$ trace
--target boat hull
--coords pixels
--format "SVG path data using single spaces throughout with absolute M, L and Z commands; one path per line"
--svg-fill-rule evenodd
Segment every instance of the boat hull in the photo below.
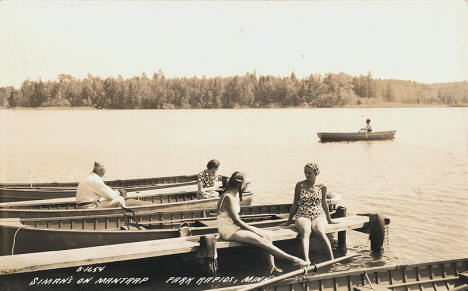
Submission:
M 377 132 L 369 132 L 371 133 L 364 132 L 360 132 L 338 133 L 339 132 L 333 133 L 320 132 L 316 134 L 322 142 L 345 141 L 351 141 L 374 140 L 389 140 L 394 138 L 396 131 L 381 131 Z
M 141 230 L 134 224 L 127 226 L 123 215 L 86 217 L 54 218 L 44 219 L 0 219 L 0 237 L 1 255 L 19 254 L 80 248 L 143 241 L 175 238 L 189 235 L 193 236 L 217 233 L 216 208 L 200 210 L 158 213 L 143 215 L 138 215 L 134 218 L 141 224 Z M 257 227 L 272 227 L 284 222 L 290 210 L 290 204 L 244 206 L 241 210 L 241 216 L 243 220 Z
M 126 179 L 122 180 L 119 179 L 115 180 L 109 180 L 105 181 L 106 185 L 113 187 L 129 187 L 142 185 L 157 184 L 169 184 L 185 182 L 193 181 L 197 179 L 197 175 L 180 175 L 178 176 L 157 177 L 149 178 Z M 31 188 L 31 189 L 44 187 L 51 188 L 66 188 L 77 187 L 78 182 L 53 182 L 47 183 L 0 183 L 0 187 L 7 188 L 9 187 L 14 188 Z
M 22 183 L 4 183 L 0 184 L 0 203 L 9 202 L 48 199 L 74 197 L 76 194 L 76 188 L 79 182 L 68 182 L 66 183 L 38 183 L 34 184 Z M 197 175 L 185 175 L 183 176 L 178 176 L 162 177 L 122 180 L 115 180 L 105 181 L 106 185 L 118 189 L 125 189 L 128 191 L 136 191 L 167 188 L 189 185 L 193 185 L 197 183 Z
M 153 290 L 203 290 L 230 291 L 239 290 L 249 282 L 256 282 L 268 278 L 266 261 L 259 258 L 259 249 L 252 247 L 243 247 L 218 250 L 218 262 L 221 272 L 217 274 L 218 280 L 213 283 L 213 278 L 203 272 L 207 269 L 197 263 L 196 254 L 179 254 L 153 258 L 93 265 L 89 269 L 85 266 L 0 276 L 0 286 L 12 290 L 41 289 L 52 288 L 46 285 L 41 286 L 36 278 L 68 278 L 74 275 L 74 280 L 69 284 L 65 284 L 61 286 L 52 286 L 54 290 L 76 290 L 104 288 L 122 290 L 144 289 Z M 437 291 L 448 290 L 463 286 L 466 282 L 459 275 L 468 271 L 466 258 L 446 260 L 408 264 L 392 265 L 330 273 L 330 268 L 319 269 L 318 273 L 310 272 L 304 276 L 298 276 L 259 288 L 251 289 L 264 291 L 291 290 L 303 291 L 310 290 L 335 291 L 352 291 L 365 285 L 371 291 L 364 274 L 367 273 L 376 291 L 378 291 L 376 281 L 379 280 L 377 285 L 387 285 L 391 277 L 393 282 L 401 284 L 406 274 L 406 282 L 426 281 L 427 283 L 415 284 L 404 287 L 398 287 L 389 290 L 402 291 L 414 290 Z M 140 284 L 134 285 L 101 283 L 103 278 L 129 278 L 127 277 L 146 279 Z M 292 271 L 290 263 L 280 260 L 276 260 L 277 265 L 285 271 Z M 87 284 L 78 284 L 77 280 L 86 275 L 94 278 Z M 174 280 L 183 278 L 196 277 L 192 282 L 182 285 Z M 290 253 L 290 249 L 300 249 L 300 242 L 296 240 L 291 243 L 291 247 L 284 250 Z M 95 273 L 78 273 L 83 270 L 100 271 Z M 440 280 L 433 283 L 429 282 L 429 273 L 433 274 L 432 280 Z M 31 287 L 30 283 L 34 281 L 37 285 Z M 420 274 L 416 280 L 416 272 Z
M 23 201 L 42 200 L 75 197 L 76 195 L 76 189 L 54 189 L 50 188 L 28 189 L 9 188 L 0 189 L 0 203 L 11 202 Z M 163 189 L 173 188 L 178 187 L 192 185 L 196 185 L 196 180 L 191 182 L 185 182 L 170 184 L 165 184 L 143 185 L 137 186 L 119 187 L 115 187 L 115 189 L 124 189 L 128 192 L 144 191 L 148 190 Z
M 466 276 L 461 274 L 468 271 L 468 258 L 457 259 L 419 263 L 395 265 L 330 273 L 316 274 L 313 273 L 306 276 L 299 276 L 274 283 L 267 286 L 249 289 L 250 290 L 272 291 L 277 290 L 311 290 L 334 291 L 338 290 L 349 291 L 357 290 L 355 291 L 390 290 L 397 291 L 420 290 L 432 290 L 436 291 L 445 290 L 468 290 Z M 241 289 L 239 285 L 234 288 L 215 289 L 221 291 L 236 290 Z
M 19 207 L 8 207 L 0 209 L 0 218 L 36 218 L 59 217 L 82 216 L 111 215 L 122 214 L 122 209 L 118 207 L 114 208 L 84 209 L 76 209 L 76 203 L 70 203 L 58 204 L 32 204 Z M 143 213 L 161 211 L 178 211 L 198 209 L 205 209 L 216 208 L 219 198 L 207 199 L 196 199 L 197 192 L 193 191 L 188 192 L 142 196 L 139 197 L 140 200 L 150 202 L 155 204 L 128 207 L 136 213 Z M 254 193 L 248 192 L 243 194 L 243 199 L 240 205 L 251 205 Z

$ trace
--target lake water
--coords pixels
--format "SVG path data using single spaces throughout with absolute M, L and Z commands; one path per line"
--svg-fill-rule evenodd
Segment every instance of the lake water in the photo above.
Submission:
M 370 244 L 366 235 L 355 233 L 348 234 L 348 247 L 360 253 L 361 257 L 339 267 L 346 268 L 463 257 L 468 254 L 468 206 L 466 200 L 468 192 L 468 108 L 381 108 L 377 109 L 253 109 L 231 110 L 131 110 L 127 111 L 89 110 L 0 110 L 0 182 L 43 182 L 80 180 L 90 171 L 94 160 L 104 161 L 107 167 L 106 179 L 122 179 L 190 174 L 203 170 L 208 160 L 215 158 L 221 161 L 220 174 L 229 175 L 236 170 L 242 170 L 253 182 L 251 188 L 255 193 L 254 203 L 292 203 L 295 182 L 304 179 L 303 165 L 311 160 L 321 165 L 318 181 L 328 186 L 329 191 L 341 194 L 349 214 L 370 212 L 384 214 L 391 218 L 389 241 L 381 258 L 372 257 L 369 251 Z M 392 141 L 320 143 L 315 133 L 322 131 L 355 131 L 364 126 L 366 117 L 371 119 L 374 131 L 397 129 L 396 138 Z

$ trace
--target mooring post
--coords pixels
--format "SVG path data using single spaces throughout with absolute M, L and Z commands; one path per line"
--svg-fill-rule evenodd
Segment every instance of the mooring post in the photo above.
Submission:
M 339 231 L 338 234 L 338 247 L 341 248 L 346 248 L 346 230 L 342 231 Z M 346 213 L 347 211 L 346 207 L 340 206 L 338 206 L 334 217 L 337 218 L 346 217 Z
M 201 267 L 211 276 L 216 276 L 218 269 L 217 253 L 216 246 L 216 237 L 213 235 L 200 236 L 200 249 L 197 255 L 200 257 L 202 265 Z

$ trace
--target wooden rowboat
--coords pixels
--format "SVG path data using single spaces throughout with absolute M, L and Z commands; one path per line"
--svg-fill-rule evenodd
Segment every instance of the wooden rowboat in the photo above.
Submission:
M 318 137 L 322 142 L 343 141 L 350 141 L 373 140 L 384 140 L 393 139 L 396 132 L 396 130 L 391 131 L 386 131 L 364 132 L 350 132 L 346 133 L 332 132 L 321 132 L 317 133 Z
M 24 188 L 6 188 L 0 189 L 0 203 L 9 202 L 25 201 L 38 200 L 42 200 L 60 198 L 75 197 L 76 193 L 76 188 L 49 188 L 43 187 L 41 188 L 28 189 Z M 195 185 L 197 181 L 192 181 L 190 182 L 186 182 L 167 184 L 151 184 L 135 186 L 118 187 L 114 187 L 114 189 L 124 189 L 128 192 L 132 192 L 148 190 L 159 189 L 164 189 L 176 187 L 180 187 L 190 185 Z
M 136 214 L 129 217 L 122 214 L 114 215 L 108 215 L 54 218 L 38 218 L 32 219 L 8 218 L 0 219 L 0 237 L 1 255 L 5 255 L 49 251 L 105 245 L 151 240 L 181 237 L 189 235 L 203 235 L 217 232 L 217 225 L 216 221 L 217 209 L 209 209 L 172 212 L 153 212 Z M 290 204 L 243 206 L 241 210 L 241 216 L 243 220 L 257 227 L 263 227 L 274 226 L 285 221 L 290 209 Z
M 113 187 L 127 187 L 143 185 L 158 184 L 167 184 L 178 183 L 183 182 L 196 181 L 198 175 L 181 175 L 179 176 L 156 177 L 150 178 L 126 179 L 122 180 L 118 179 L 105 181 L 106 185 Z M 78 182 L 48 182 L 44 183 L 0 183 L 0 188 L 41 188 L 39 187 L 58 188 L 64 187 L 66 188 L 77 187 Z
M 393 265 L 329 273 L 316 274 L 310 273 L 306 276 L 297 276 L 268 284 L 268 282 L 275 281 L 275 278 L 258 284 L 247 285 L 215 289 L 210 289 L 213 291 L 254 290 L 263 291 L 286 290 L 310 290 L 333 291 L 339 290 L 348 291 L 397 291 L 420 290 L 432 290 L 436 291 L 447 290 L 457 291 L 468 290 L 468 258 L 455 259 L 405 264 Z
M 217 208 L 183 211 L 142 212 L 136 213 L 128 209 L 123 210 L 124 213 L 107 215 L 59 217 L 39 218 L 6 218 L 0 219 L 0 244 L 3 255 L 14 253 L 24 253 L 55 250 L 113 244 L 158 239 L 179 237 L 187 235 L 199 235 L 217 232 L 216 227 Z M 242 206 L 241 217 L 247 222 L 251 222 L 258 227 L 272 226 L 277 225 L 279 220 L 284 223 L 290 212 L 291 204 L 270 204 L 266 205 Z M 330 214 L 334 217 L 337 209 L 336 204 L 329 204 Z M 13 241 L 17 242 L 13 251 Z
M 76 193 L 76 188 L 79 182 L 72 182 L 58 183 L 54 182 L 52 183 L 0 183 L 0 202 L 9 202 L 30 200 L 49 199 L 57 198 L 74 197 Z M 197 183 L 197 175 L 186 175 L 182 176 L 176 176 L 134 179 L 122 180 L 115 180 L 105 181 L 106 185 L 118 189 L 125 189 L 128 191 L 137 191 L 175 187 L 187 185 L 192 185 Z
M 0 203 L 0 218 L 35 218 L 58 217 L 81 216 L 108 215 L 121 214 L 121 208 L 82 209 L 78 209 L 74 198 L 60 198 L 56 199 Z M 165 189 L 151 190 L 139 191 L 128 193 L 127 198 L 154 203 L 149 205 L 135 206 L 129 207 L 137 213 L 145 212 L 186 210 L 216 208 L 219 198 L 207 199 L 197 199 L 197 191 L 191 190 L 171 192 Z M 244 192 L 241 204 L 244 206 L 251 205 L 253 197 L 253 192 Z M 337 203 L 342 200 L 340 194 L 328 199 L 329 204 L 336 206 Z M 218 192 L 222 193 L 224 190 L 219 188 Z
M 81 266 L 150 258 L 158 258 L 172 263 L 159 265 L 169 268 L 172 264 L 180 271 L 180 264 L 189 264 L 197 266 L 191 256 L 189 260 L 183 260 L 189 255 L 195 255 L 204 250 L 202 242 L 205 235 L 193 235 L 163 239 L 150 240 L 100 246 L 33 253 L 0 256 L 0 275 L 13 274 L 74 267 Z M 276 242 L 284 242 L 288 241 L 294 243 L 296 251 L 298 248 L 297 232 L 294 227 L 287 227 L 283 224 L 288 218 L 277 219 L 282 215 L 276 214 L 274 219 L 257 223 L 257 227 L 262 224 L 269 233 L 272 240 Z M 364 232 L 370 226 L 370 218 L 366 216 L 351 216 L 347 217 L 335 218 L 335 224 L 328 224 L 325 228 L 326 233 L 344 232 L 353 229 Z M 251 247 L 241 243 L 225 241 L 214 235 L 210 235 L 213 239 L 217 250 L 240 250 Z M 23 229 L 17 229 L 17 239 L 19 238 Z M 153 269 L 157 262 L 149 264 Z M 237 255 L 234 259 L 239 260 L 242 258 Z
M 73 197 L 60 199 L 41 200 L 3 203 L 0 204 L 0 218 L 12 218 L 16 217 L 23 218 L 65 217 L 72 216 L 116 215 L 121 213 L 121 208 L 78 209 Z M 157 190 L 148 190 L 134 193 L 127 198 L 133 198 L 138 200 L 153 203 L 148 205 L 134 206 L 128 207 L 137 213 L 143 212 L 168 211 L 216 208 L 219 198 L 207 199 L 197 199 L 197 191 L 192 190 L 169 193 L 153 193 Z M 240 205 L 250 205 L 253 198 L 253 193 L 247 192 L 243 194 L 243 199 Z

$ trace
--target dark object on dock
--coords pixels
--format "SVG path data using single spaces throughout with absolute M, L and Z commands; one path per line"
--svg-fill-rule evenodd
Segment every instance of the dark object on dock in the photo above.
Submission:
M 346 231 L 342 231 L 338 232 L 338 247 L 342 249 L 346 248 Z M 340 206 L 336 209 L 336 211 L 334 217 L 335 218 L 346 217 L 347 211 L 346 207 Z
M 200 264 L 206 268 L 205 272 L 211 276 L 216 276 L 218 271 L 218 265 L 216 245 L 216 241 L 217 239 L 215 235 L 200 236 L 200 250 L 197 254 L 201 259 Z
M 380 252 L 382 249 L 383 244 L 385 237 L 385 221 L 383 216 L 379 214 L 374 214 L 369 216 L 370 220 L 370 231 L 369 238 L 371 242 L 371 250 L 375 252 Z
M 369 224 L 363 229 L 359 231 L 369 234 L 369 238 L 371 242 L 371 250 L 374 252 L 381 252 L 386 235 L 385 236 L 386 229 L 386 225 L 389 224 L 384 216 L 380 214 L 359 214 L 357 215 L 365 216 L 369 217 Z
M 322 142 L 345 141 L 351 141 L 374 140 L 386 140 L 393 139 L 396 132 L 396 130 L 392 131 L 386 131 L 364 132 L 358 132 L 338 133 L 340 132 L 332 133 L 320 132 L 316 134 Z

